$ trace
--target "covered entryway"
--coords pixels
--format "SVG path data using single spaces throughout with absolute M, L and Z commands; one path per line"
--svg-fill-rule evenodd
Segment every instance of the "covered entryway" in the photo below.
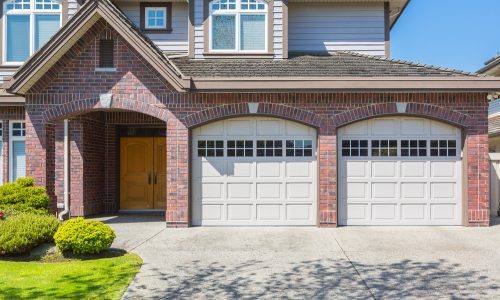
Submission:
M 166 202 L 166 137 L 121 137 L 120 142 L 120 210 L 137 209 L 164 209 Z
M 214 122 L 194 129 L 192 133 L 192 225 L 316 225 L 317 215 L 317 176 L 316 129 L 291 121 L 265 117 L 241 117 Z
M 361 121 L 339 129 L 338 147 L 339 151 L 339 225 L 460 225 L 462 220 L 461 189 L 461 153 L 462 145 L 460 129 L 441 122 L 421 118 L 405 117 L 386 117 Z

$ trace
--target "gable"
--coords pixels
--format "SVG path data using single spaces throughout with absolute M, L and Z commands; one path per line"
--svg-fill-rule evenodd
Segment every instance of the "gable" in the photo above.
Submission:
M 101 18 L 59 59 L 57 63 L 53 66 L 31 87 L 27 93 L 94 93 L 98 94 L 110 92 L 117 93 L 130 93 L 130 89 L 133 85 L 135 94 L 149 94 L 172 93 L 176 89 L 162 77 L 128 42 Z M 101 39 L 114 40 L 114 70 L 103 69 L 99 68 L 99 43 Z

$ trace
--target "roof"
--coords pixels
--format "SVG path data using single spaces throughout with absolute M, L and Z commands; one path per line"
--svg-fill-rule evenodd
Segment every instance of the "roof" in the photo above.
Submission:
M 500 76 L 500 55 L 496 55 L 496 56 L 489 60 L 485 62 L 485 66 L 476 72 L 479 73 L 494 76 Z
M 189 84 L 189 81 L 184 79 L 181 74 L 160 49 L 135 26 L 122 11 L 115 6 L 110 0 L 88 0 L 76 13 L 44 46 L 27 60 L 4 86 L 9 92 L 22 95 L 28 91 L 83 35 L 89 28 L 102 18 L 115 30 L 126 39 L 131 46 L 137 51 L 178 91 L 184 91 Z
M 296 76 L 304 77 L 311 76 L 360 77 L 462 77 L 476 77 L 481 76 L 477 74 L 402 61 L 389 59 L 350 52 L 338 52 L 333 55 L 316 56 L 312 55 L 291 55 L 289 59 L 279 60 L 249 58 L 245 59 L 233 58 L 194 60 L 186 57 L 171 59 L 184 75 L 192 77 L 273 77 Z

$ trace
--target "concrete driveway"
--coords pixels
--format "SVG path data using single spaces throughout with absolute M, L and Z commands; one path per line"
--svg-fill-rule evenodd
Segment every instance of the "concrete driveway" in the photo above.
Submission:
M 492 299 L 500 297 L 500 226 L 485 228 L 439 227 L 347 227 L 335 229 L 301 228 L 212 228 L 166 229 L 162 217 L 120 216 L 103 219 L 117 231 L 117 239 L 113 245 L 139 254 L 144 259 L 144 265 L 124 296 L 125 299 L 212 298 L 222 299 L 247 298 L 316 298 L 392 299 L 397 298 L 445 298 Z

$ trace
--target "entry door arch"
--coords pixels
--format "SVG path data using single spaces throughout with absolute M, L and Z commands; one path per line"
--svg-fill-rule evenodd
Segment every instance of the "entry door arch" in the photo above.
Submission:
M 461 153 L 462 145 L 460 128 L 441 122 L 429 119 L 405 116 L 368 119 L 340 128 L 338 132 L 338 174 L 339 208 L 338 213 L 339 225 L 460 225 L 462 221 L 462 202 L 461 198 L 462 162 Z
M 293 121 L 267 117 L 239 117 L 214 122 L 195 128 L 192 132 L 192 225 L 207 225 L 256 226 L 263 225 L 317 225 L 317 164 L 316 129 Z

